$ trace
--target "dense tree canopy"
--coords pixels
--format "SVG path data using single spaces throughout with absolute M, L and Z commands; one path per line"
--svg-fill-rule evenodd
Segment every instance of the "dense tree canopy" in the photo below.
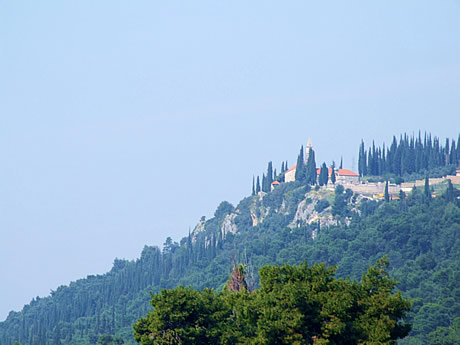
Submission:
M 283 344 L 394 344 L 397 339 L 406 336 L 410 329 L 409 325 L 401 322 L 410 307 L 410 302 L 402 297 L 399 292 L 393 293 L 395 282 L 389 278 L 386 268 L 388 263 L 388 259 L 381 259 L 364 274 L 360 283 L 334 278 L 335 267 L 326 268 L 323 264 L 317 264 L 310 267 L 305 263 L 299 265 L 265 266 L 260 270 L 260 289 L 251 292 L 246 289 L 237 291 L 225 289 L 220 293 L 207 289 L 201 292 L 181 286 L 171 290 L 164 290 L 153 296 L 151 303 L 155 309 L 135 324 L 135 339 L 143 345 L 180 344 L 256 344 L 260 345 Z

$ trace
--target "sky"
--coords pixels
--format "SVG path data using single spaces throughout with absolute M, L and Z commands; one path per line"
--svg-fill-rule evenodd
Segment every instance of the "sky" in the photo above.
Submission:
M 182 2 L 164 1 L 0 1 L 0 281 L 0 321 L 5 319 L 11 309 L 18 311 L 35 296 L 47 296 L 51 290 L 91 274 L 102 274 L 110 270 L 115 258 L 137 259 L 145 245 L 161 246 L 168 235 L 179 242 L 203 215 L 210 218 L 222 200 L 236 204 L 251 192 L 253 176 L 262 175 L 271 160 L 279 172 L 282 160 L 294 165 L 301 145 L 312 139 L 317 164 L 343 161 L 344 167 L 356 170 L 358 148 L 362 138 L 366 145 L 389 143 L 394 135 L 427 131 L 444 141 L 446 137 L 457 140 L 460 129 L 460 1 L 235 1 L 227 2 L 205 1 Z

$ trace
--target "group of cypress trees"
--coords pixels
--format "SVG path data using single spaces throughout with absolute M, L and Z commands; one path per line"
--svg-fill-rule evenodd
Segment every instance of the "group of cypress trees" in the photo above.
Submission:
M 307 162 L 305 164 L 304 155 L 304 149 L 302 144 L 297 160 L 295 180 L 308 184 L 313 185 L 317 184 L 317 174 L 316 169 L 315 154 L 314 150 L 310 148 Z M 274 181 L 284 182 L 284 178 L 285 172 L 289 169 L 287 160 L 282 162 L 281 167 L 280 174 L 277 174 L 276 169 L 273 170 L 272 162 L 270 161 L 267 168 L 267 173 L 262 175 L 262 179 L 258 177 L 253 177 L 252 188 L 252 196 L 260 192 L 260 191 L 267 192 L 271 192 L 271 186 Z
M 304 157 L 304 149 L 302 144 L 297 160 L 295 178 L 295 180 L 306 184 L 313 185 L 319 184 L 320 186 L 327 185 L 329 181 L 328 170 L 326 163 L 322 164 L 319 176 L 317 176 L 315 153 L 312 148 L 307 148 L 310 150 L 306 163 Z M 270 161 L 267 168 L 267 173 L 262 175 L 262 180 L 259 176 L 253 177 L 252 186 L 252 195 L 255 195 L 261 191 L 264 192 L 270 192 L 273 181 L 284 182 L 284 178 L 285 172 L 289 169 L 287 160 L 282 162 L 281 167 L 280 174 L 277 175 L 276 169 L 273 170 L 272 162 Z M 332 183 L 335 184 L 336 178 L 334 173 L 335 169 L 335 163 L 333 162 L 331 166 L 332 170 L 332 173 L 330 177 Z M 343 159 L 341 158 L 340 166 L 339 169 L 342 169 Z
M 297 160 L 296 172 L 295 177 L 296 181 L 307 183 L 305 184 L 315 185 L 317 181 L 317 177 L 315 157 L 315 151 L 311 148 L 306 148 L 309 150 L 308 157 L 305 164 L 303 146 L 302 146 L 299 154 Z
M 364 141 L 362 141 L 359 150 L 358 167 L 360 176 L 381 176 L 391 174 L 398 176 L 426 171 L 434 168 L 452 165 L 458 165 L 460 158 L 460 134 L 458 141 L 446 139 L 444 146 L 440 143 L 440 139 L 436 137 L 432 138 L 430 133 L 425 133 L 423 140 L 420 131 L 417 137 L 405 134 L 400 136 L 399 143 L 394 135 L 391 145 L 386 148 L 384 143 L 382 147 L 376 147 L 374 141 L 366 152 Z
M 267 173 L 262 175 L 262 179 L 260 179 L 258 175 L 256 179 L 253 176 L 252 189 L 252 196 L 258 193 L 261 191 L 266 192 L 270 192 L 273 181 L 284 182 L 284 174 L 288 169 L 288 162 L 282 162 L 281 169 L 281 173 L 278 175 L 276 169 L 273 169 L 273 165 L 271 161 L 269 161 L 267 169 Z

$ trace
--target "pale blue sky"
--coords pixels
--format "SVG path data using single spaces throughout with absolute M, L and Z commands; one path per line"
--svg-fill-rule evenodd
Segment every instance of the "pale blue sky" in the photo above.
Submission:
M 460 128 L 460 1 L 288 1 L 176 2 L 140 1 L 0 1 L 0 280 L 0 320 L 4 319 L 10 309 L 19 310 L 35 296 L 46 296 L 50 290 L 87 275 L 108 272 L 115 257 L 135 259 L 145 244 L 160 246 L 168 235 L 178 242 L 202 215 L 211 216 L 221 200 L 236 203 L 250 192 L 253 175 L 263 174 L 270 159 L 278 170 L 283 159 L 294 163 L 300 147 L 311 136 L 318 163 L 338 161 L 343 154 L 345 166 L 351 169 L 362 137 L 368 145 L 372 139 L 389 142 L 394 134 L 427 130 L 442 138 L 457 138 Z

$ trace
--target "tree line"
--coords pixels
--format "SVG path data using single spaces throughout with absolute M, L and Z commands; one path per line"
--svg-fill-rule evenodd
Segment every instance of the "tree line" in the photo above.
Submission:
M 460 134 L 457 143 L 452 138 L 451 142 L 447 137 L 444 146 L 438 137 L 432 137 L 430 133 L 425 133 L 423 139 L 420 131 L 418 136 L 404 134 L 400 136 L 399 142 L 394 135 L 391 145 L 387 148 L 384 143 L 381 147 L 376 146 L 374 142 L 366 151 L 364 141 L 362 140 L 359 148 L 358 161 L 359 176 L 382 176 L 391 174 L 401 177 L 405 175 L 422 172 L 426 172 L 435 168 L 449 166 L 458 166 L 460 159 Z

